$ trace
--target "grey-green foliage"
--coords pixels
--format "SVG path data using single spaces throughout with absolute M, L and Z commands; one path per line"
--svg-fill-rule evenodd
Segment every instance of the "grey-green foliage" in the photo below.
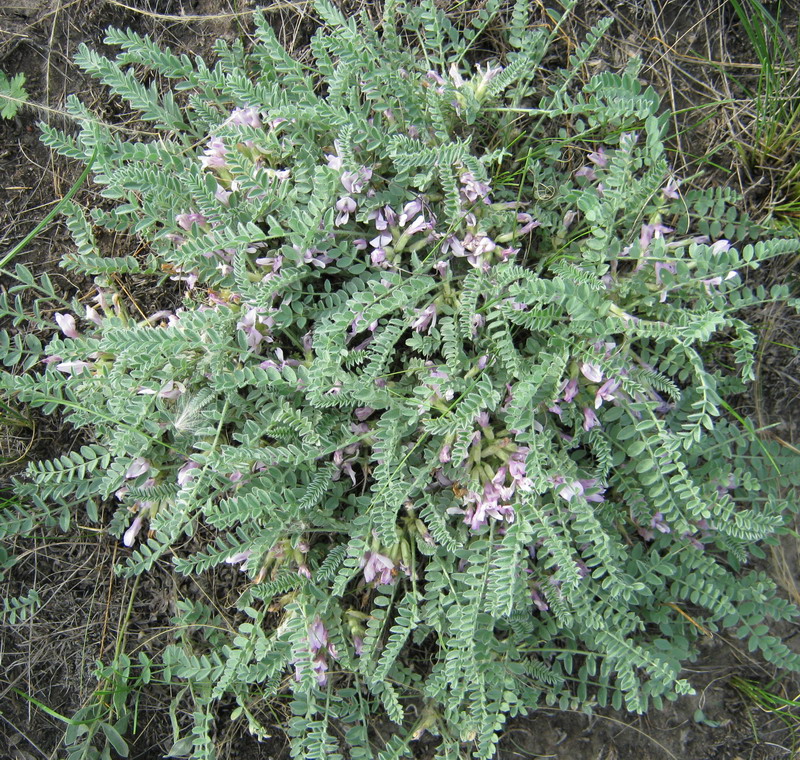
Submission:
M 28 99 L 29 95 L 24 86 L 25 80 L 25 74 L 19 73 L 10 78 L 4 71 L 0 70 L 0 117 L 7 119 L 13 119 L 16 115 L 21 107 Z
M 544 704 L 587 709 L 608 703 L 641 712 L 692 690 L 680 672 L 702 630 L 733 626 L 774 664 L 797 669 L 800 661 L 761 621 L 795 617 L 770 580 L 746 565 L 783 525 L 798 468 L 778 446 L 721 417 L 722 396 L 753 377 L 754 332 L 738 315 L 746 307 L 790 298 L 788 288 L 746 287 L 743 275 L 764 261 L 799 248 L 796 240 L 772 239 L 736 211 L 728 191 L 677 193 L 662 146 L 667 123 L 653 89 L 640 86 L 637 67 L 600 73 L 581 87 L 580 72 L 608 23 L 591 31 L 566 68 L 548 77 L 538 66 L 558 30 L 529 29 L 528 4 L 519 0 L 506 24 L 511 48 L 504 58 L 472 66 L 481 33 L 499 19 L 499 2 L 489 2 L 467 30 L 459 29 L 432 2 L 387 2 L 379 30 L 320 0 L 310 64 L 291 58 L 259 15 L 254 48 L 218 41 L 216 65 L 175 55 L 132 33 L 109 30 L 107 42 L 122 48 L 115 61 L 82 48 L 77 62 L 141 112 L 149 134 L 131 143 L 100 122 L 74 97 L 67 106 L 82 127 L 72 136 L 43 126 L 45 142 L 66 156 L 95 161 L 95 180 L 113 210 L 70 208 L 68 223 L 79 249 L 63 258 L 65 268 L 97 278 L 96 305 L 73 316 L 58 302 L 60 331 L 45 348 L 13 331 L 0 342 L 13 369 L 0 376 L 0 387 L 16 403 L 61 410 L 92 442 L 52 461 L 33 463 L 15 488 L 39 512 L 8 514 L 4 532 L 83 507 L 96 519 L 112 504 L 108 530 L 131 547 L 119 572 L 131 576 L 171 562 L 181 574 L 205 573 L 229 561 L 251 578 L 236 604 L 246 618 L 231 635 L 195 610 L 183 610 L 175 622 L 198 630 L 164 652 L 164 676 L 190 682 L 195 729 L 175 741 L 207 759 L 215 704 L 232 696 L 252 731 L 265 735 L 259 701 L 290 692 L 292 753 L 296 758 L 402 757 L 424 729 L 442 737 L 438 757 L 492 757 L 505 719 Z M 183 305 L 140 314 L 116 283 L 147 277 L 167 294 L 181 288 Z M 96 230 L 135 235 L 144 254 L 117 258 L 100 252 Z M 40 327 L 52 284 L 20 267 L 21 289 L 36 289 L 33 318 Z M 709 366 L 706 343 L 721 334 L 734 351 L 736 373 Z M 370 715 L 376 711 L 398 723 L 397 733 L 383 748 L 370 741 Z M 23 332 L 25 305 L 9 294 L 0 305 Z

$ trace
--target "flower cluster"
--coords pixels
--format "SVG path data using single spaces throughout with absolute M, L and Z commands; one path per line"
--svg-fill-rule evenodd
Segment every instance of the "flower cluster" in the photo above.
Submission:
M 467 490 L 463 497 L 463 506 L 449 507 L 448 512 L 452 514 L 464 514 L 464 522 L 474 532 L 481 530 L 491 519 L 508 524 L 514 523 L 516 514 L 512 501 L 516 491 L 531 491 L 532 485 L 526 473 L 526 459 L 530 448 L 516 445 L 511 438 L 496 435 L 490 423 L 489 415 L 483 411 L 477 418 L 479 429 L 473 436 L 469 460 L 483 482 L 480 490 Z M 450 447 L 446 444 L 439 453 L 439 460 L 443 465 L 451 460 Z M 504 463 L 493 472 L 485 460 L 498 459 Z
M 319 686 L 326 686 L 328 679 L 328 654 L 334 659 L 338 659 L 338 654 L 333 643 L 329 642 L 328 632 L 318 615 L 308 628 L 308 649 L 311 656 L 311 665 L 314 676 Z M 298 682 L 302 677 L 302 658 L 298 658 L 291 661 L 295 666 L 295 677 Z

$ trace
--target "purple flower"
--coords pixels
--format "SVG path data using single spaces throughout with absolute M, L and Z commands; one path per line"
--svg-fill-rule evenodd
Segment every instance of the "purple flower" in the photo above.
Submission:
M 441 248 L 442 252 L 445 253 L 452 249 L 453 255 L 460 257 L 467 255 L 462 242 L 454 235 L 448 235 L 443 242 Z
M 344 196 L 337 201 L 335 205 L 336 210 L 340 211 L 335 220 L 335 226 L 341 226 L 347 223 L 351 215 L 356 211 L 357 205 L 355 201 L 349 196 Z
M 367 406 L 359 407 L 354 410 L 355 417 L 361 422 L 365 420 L 374 413 L 374 408 Z
M 85 310 L 85 319 L 93 323 L 98 326 L 102 326 L 102 317 L 97 310 L 92 307 L 93 306 L 86 305 Z
M 330 154 L 325 154 L 326 161 L 328 167 L 337 171 L 342 169 L 343 164 L 342 159 L 338 155 Z
M 309 627 L 308 632 L 309 651 L 312 656 L 311 666 L 318 685 L 323 687 L 327 682 L 328 669 L 327 656 L 329 653 L 334 659 L 338 658 L 334 645 L 328 641 L 328 632 L 318 615 Z M 301 677 L 300 658 L 292 661 L 296 668 L 295 677 L 298 682 Z
M 666 534 L 671 533 L 671 529 L 668 525 L 663 519 L 663 513 L 657 512 L 653 517 L 650 522 L 650 527 L 662 533 Z
M 161 398 L 165 398 L 170 400 L 174 400 L 180 397 L 186 391 L 185 384 L 169 380 L 159 391 L 141 386 L 137 392 L 140 395 L 155 395 Z
M 599 147 L 597 152 L 591 152 L 587 155 L 588 160 L 600 168 L 604 168 L 607 166 L 608 160 L 603 147 Z
M 594 410 L 588 407 L 584 407 L 583 412 L 584 417 L 583 428 L 587 432 L 596 426 L 600 424 Z
M 307 248 L 303 253 L 303 261 L 307 264 L 312 264 L 317 267 L 323 269 L 334 260 L 320 249 L 315 247 Z
M 531 591 L 531 598 L 534 604 L 541 612 L 545 612 L 549 610 L 549 606 L 544 599 L 540 594 L 535 586 Z
M 597 179 L 595 172 L 593 168 L 589 166 L 584 166 L 577 170 L 574 174 L 575 178 L 581 177 L 585 177 L 589 182 L 593 181 Z
M 359 450 L 360 444 L 356 443 L 341 449 L 337 449 L 333 454 L 332 461 L 338 469 L 332 474 L 332 478 L 335 482 L 341 477 L 341 473 L 345 473 L 351 480 L 354 487 L 356 484 L 357 480 L 353 465 L 357 460 L 357 455 Z
M 554 485 L 564 485 L 558 492 L 557 494 L 569 502 L 576 496 L 582 496 L 584 493 L 584 488 L 579 479 L 568 484 L 563 476 L 559 476 L 553 479 Z
M 464 81 L 461 76 L 456 63 L 454 61 L 450 66 L 448 70 L 449 75 L 454 85 L 457 89 L 464 85 Z
M 603 401 L 610 401 L 616 398 L 614 394 L 620 386 L 620 381 L 616 380 L 608 379 L 599 388 L 595 396 L 595 409 L 599 408 Z
M 712 295 L 711 287 L 721 285 L 723 281 L 729 280 L 737 276 L 738 274 L 737 270 L 732 270 L 723 278 L 720 276 L 716 276 L 712 278 L 701 280 L 702 285 L 703 284 L 707 294 Z
M 367 219 L 371 221 L 374 220 L 376 230 L 383 231 L 388 228 L 389 224 L 384 214 L 382 209 L 378 208 L 373 210 L 368 214 Z
M 327 631 L 318 615 L 309 628 L 308 636 L 309 644 L 312 654 L 315 654 L 324 647 L 327 648 L 328 642 L 328 636 Z
M 671 228 L 659 223 L 653 224 L 643 224 L 642 226 L 639 240 L 641 249 L 643 252 L 647 250 L 652 240 L 663 237 L 663 235 L 675 231 Z
M 491 203 L 488 196 L 491 189 L 488 184 L 477 180 L 472 172 L 466 172 L 461 175 L 460 179 L 463 185 L 462 192 L 467 200 L 474 203 L 480 198 L 487 204 Z
M 79 334 L 76 328 L 76 322 L 73 315 L 67 313 L 63 314 L 57 312 L 54 316 L 56 322 L 65 336 L 69 338 L 78 338 Z
M 391 585 L 394 581 L 394 571 L 395 565 L 391 558 L 377 552 L 367 551 L 361 560 L 361 567 L 363 568 L 365 581 L 368 583 L 378 578 L 377 585 Z
M 385 246 L 389 245 L 393 240 L 392 234 L 387 233 L 381 233 L 370 241 L 369 243 L 372 247 L 377 249 L 381 249 Z
M 346 172 L 342 173 L 340 178 L 341 182 L 348 194 L 359 194 L 372 177 L 372 169 L 365 167 L 361 167 L 355 172 Z
M 417 311 L 417 319 L 412 323 L 411 328 L 419 332 L 429 332 L 430 328 L 435 326 L 437 317 L 437 309 L 435 303 L 432 303 L 424 309 Z
M 561 390 L 563 393 L 562 397 L 564 402 L 568 403 L 574 400 L 578 393 L 578 382 L 577 378 L 573 378 L 567 381 L 566 381 Z
M 505 69 L 502 65 L 493 66 L 490 64 L 486 64 L 486 70 L 482 72 L 480 64 L 476 64 L 476 72 L 481 75 L 481 80 L 479 81 L 476 94 L 482 93 L 487 85 Z
M 400 226 L 404 227 L 409 220 L 422 212 L 423 205 L 421 199 L 416 199 L 405 204 L 402 211 L 397 220 Z
M 597 487 L 597 479 L 579 479 L 579 483 L 584 490 L 584 498 L 589 502 L 601 503 L 605 501 L 605 495 L 606 487 Z
M 678 192 L 678 185 L 677 181 L 672 177 L 668 182 L 666 186 L 662 189 L 662 193 L 665 198 L 678 200 L 680 196 Z
M 423 215 L 419 214 L 411 223 L 405 231 L 404 236 L 409 237 L 423 230 L 430 228 L 430 224 L 426 222 Z
M 388 266 L 387 261 L 387 256 L 386 252 L 384 248 L 377 248 L 372 251 L 370 255 L 370 259 L 371 263 L 375 266 L 379 266 L 384 267 Z
M 533 487 L 530 479 L 526 477 L 526 459 L 530 449 L 527 447 L 521 446 L 510 456 L 507 467 L 510 476 L 515 487 L 522 491 L 528 491 Z
M 522 212 L 517 214 L 516 221 L 524 225 L 518 230 L 518 235 L 524 235 L 526 234 L 535 228 L 540 226 L 541 223 L 533 218 L 530 214 Z
M 264 313 L 265 307 L 255 307 L 248 310 L 242 318 L 237 323 L 237 328 L 244 331 L 247 339 L 247 343 L 249 350 L 254 351 L 262 341 L 266 339 L 271 343 L 271 339 L 258 328 L 263 327 L 271 328 L 274 323 L 272 317 Z

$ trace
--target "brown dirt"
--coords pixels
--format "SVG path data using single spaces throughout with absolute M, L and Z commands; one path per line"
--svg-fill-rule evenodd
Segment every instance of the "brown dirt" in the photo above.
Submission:
M 91 697 L 98 684 L 92 674 L 96 659 L 109 662 L 131 594 L 136 594 L 125 642 L 129 652 L 143 651 L 155 658 L 174 635 L 169 620 L 177 599 L 207 596 L 223 601 L 237 580 L 234 570 L 199 583 L 176 582 L 168 566 L 158 566 L 137 585 L 115 578 L 111 569 L 120 551 L 117 542 L 90 526 L 76 526 L 65 536 L 56 529 L 41 529 L 9 549 L 21 557 L 0 588 L 0 596 L 17 596 L 35 585 L 45 603 L 27 623 L 0 626 L 0 757 L 22 760 L 62 757 L 63 723 L 22 696 L 27 696 L 68 717 Z M 0 68 L 10 74 L 24 72 L 32 101 L 46 108 L 25 108 L 14 121 L 0 121 L 0 252 L 4 252 L 30 231 L 78 176 L 81 168 L 52 155 L 39 144 L 35 122 L 41 118 L 57 124 L 66 95 L 77 91 L 91 107 L 112 116 L 102 91 L 70 63 L 79 42 L 102 47 L 103 31 L 109 24 L 150 34 L 180 52 L 208 54 L 215 38 L 247 35 L 251 2 L 245 0 L 7 0 L 0 9 Z M 635 53 L 644 59 L 642 78 L 655 86 L 672 109 L 694 109 L 675 117 L 675 170 L 684 175 L 706 172 L 697 182 L 726 181 L 742 189 L 755 215 L 768 210 L 756 189 L 771 169 L 744 166 L 733 144 L 750 117 L 740 95 L 708 60 L 746 65 L 736 72 L 753 77 L 753 59 L 729 6 L 699 0 L 587 0 L 565 34 L 565 42 L 583 38 L 587 24 L 613 11 L 617 22 L 592 65 L 620 67 Z M 783 760 L 798 757 L 793 727 L 744 699 L 731 685 L 732 675 L 767 684 L 778 674 L 719 635 L 685 671 L 699 693 L 643 717 L 602 709 L 593 717 L 548 709 L 509 722 L 499 748 L 499 759 L 566 758 L 573 760 Z M 743 407 L 787 443 L 800 443 L 800 324 L 788 309 L 772 308 L 752 317 L 764 334 L 758 382 Z M 132 759 L 161 758 L 171 745 L 172 728 L 167 710 L 175 687 L 151 687 L 141 692 L 135 727 L 129 733 Z M 0 456 L 21 460 L 66 451 L 75 444 L 74 435 L 55 419 L 36 419 L 37 431 L 19 429 L 3 432 Z M 287 741 L 276 724 L 273 738 L 259 745 L 221 709 L 216 723 L 219 758 L 287 758 Z M 17 258 L 37 271 L 49 271 L 66 294 L 80 293 L 87 284 L 72 282 L 57 269 L 58 258 L 69 245 L 62 226 L 55 220 Z M 797 543 L 785 541 L 774 552 L 771 571 L 796 601 Z M 285 40 L 299 46 L 312 28 L 303 4 L 273 15 Z M 797 282 L 796 262 L 779 262 L 761 275 L 766 285 L 779 281 Z M 772 690 L 790 699 L 800 692 L 800 681 L 786 676 Z M 433 757 L 435 742 L 423 738 L 416 746 L 417 758 Z M 789 644 L 800 650 L 797 625 L 782 630 Z M 736 104 L 694 108 L 705 101 L 730 97 Z M 13 472 L 20 464 L 0 470 L 0 486 Z M 180 726 L 188 725 L 188 711 L 175 716 Z M 84 202 L 92 201 L 92 189 L 81 191 Z

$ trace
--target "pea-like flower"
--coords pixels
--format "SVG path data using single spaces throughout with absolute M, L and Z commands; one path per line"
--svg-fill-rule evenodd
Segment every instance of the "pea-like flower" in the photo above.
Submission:
M 336 210 L 339 212 L 334 222 L 335 226 L 342 226 L 348 222 L 351 214 L 356 213 L 357 205 L 353 198 L 349 196 L 344 196 L 337 201 L 335 205 Z
M 140 513 L 135 517 L 130 526 L 126 531 L 123 537 L 123 542 L 124 546 L 129 547 L 133 546 L 136 537 L 140 531 L 143 523 L 143 515 Z
M 620 381 L 609 378 L 599 388 L 595 396 L 595 409 L 599 408 L 603 401 L 610 401 L 616 399 L 615 393 L 620 386 Z
M 72 338 L 78 338 L 79 334 L 77 330 L 75 319 L 73 315 L 66 313 L 58 313 L 54 314 L 55 320 L 65 337 Z
M 388 556 L 372 551 L 367 551 L 362 558 L 360 563 L 364 573 L 364 578 L 367 583 L 371 582 L 377 578 L 377 585 L 389 585 L 394 583 L 396 573 L 394 561 Z

